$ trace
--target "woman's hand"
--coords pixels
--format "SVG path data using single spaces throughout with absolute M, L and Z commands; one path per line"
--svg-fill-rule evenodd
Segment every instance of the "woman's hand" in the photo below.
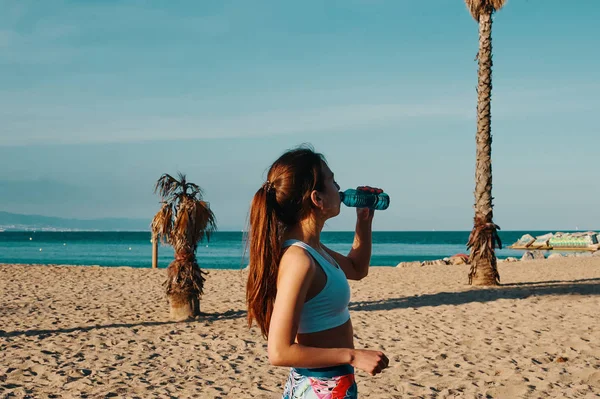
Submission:
M 367 208 L 356 208 L 357 216 L 358 221 L 363 222 L 372 222 L 374 215 L 374 210 Z M 381 189 L 368 186 L 360 186 L 356 188 L 359 191 L 364 191 L 377 194 L 381 193 L 384 191 Z
M 365 208 L 356 208 L 357 216 L 358 221 L 363 222 L 368 222 L 368 223 L 372 222 L 374 215 L 374 211 L 373 209 Z
M 373 376 L 377 374 L 383 372 L 381 371 L 389 366 L 389 361 L 387 357 L 380 351 L 367 350 L 356 350 L 356 349 L 352 351 L 352 359 L 350 363 L 353 367 L 360 369 L 368 373 Z

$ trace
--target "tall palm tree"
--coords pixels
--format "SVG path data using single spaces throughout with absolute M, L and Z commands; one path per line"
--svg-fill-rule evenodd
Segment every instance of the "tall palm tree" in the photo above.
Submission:
M 501 247 L 501 242 L 497 232 L 500 228 L 493 222 L 491 148 L 492 141 L 491 130 L 492 55 L 492 14 L 503 7 L 505 0 L 465 0 L 466 5 L 474 19 L 479 23 L 478 82 L 477 90 L 478 98 L 477 107 L 476 162 L 474 218 L 474 226 L 469 238 L 467 245 L 470 250 L 470 259 L 471 269 L 469 275 L 469 284 L 480 285 L 499 285 L 500 278 L 497 268 L 495 252 L 495 246 Z
M 209 204 L 202 199 L 203 195 L 201 188 L 197 185 L 187 181 L 184 174 L 179 173 L 177 179 L 167 174 L 163 174 L 157 182 L 154 191 L 160 194 L 162 202 L 162 207 L 154 217 L 151 225 L 152 235 L 173 246 L 175 253 L 175 259 L 167 268 L 166 292 L 170 305 L 170 317 L 175 320 L 184 320 L 200 314 L 200 300 L 202 295 L 206 272 L 201 270 L 196 260 L 197 244 L 205 238 L 209 240 L 212 233 L 217 229 L 215 216 L 210 209 Z

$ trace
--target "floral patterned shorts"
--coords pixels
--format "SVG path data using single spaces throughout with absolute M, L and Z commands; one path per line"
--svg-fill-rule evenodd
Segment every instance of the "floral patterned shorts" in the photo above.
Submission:
M 357 386 L 355 381 L 354 370 L 352 366 L 348 365 L 341 365 L 332 367 L 313 369 L 306 369 L 292 368 L 285 386 L 282 399 L 357 399 Z

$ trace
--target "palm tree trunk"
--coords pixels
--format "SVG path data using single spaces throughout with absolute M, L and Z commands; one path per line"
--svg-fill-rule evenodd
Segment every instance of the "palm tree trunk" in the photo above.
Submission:
M 496 258 L 494 249 L 497 243 L 501 245 L 497 234 L 498 227 L 493 222 L 491 146 L 492 142 L 491 129 L 491 101 L 492 79 L 492 22 L 491 13 L 481 14 L 479 21 L 478 85 L 477 90 L 478 95 L 477 114 L 475 193 L 474 191 L 475 201 L 474 208 L 475 212 L 474 225 L 467 245 L 471 249 L 470 258 L 471 270 L 469 274 L 469 284 L 480 285 L 499 285 L 499 276 L 496 265 Z
M 203 293 L 204 277 L 205 271 L 201 270 L 193 253 L 181 253 L 176 255 L 176 259 L 167 267 L 166 293 L 169 300 L 170 310 L 170 318 L 175 321 L 181 321 L 194 318 L 200 315 L 200 299 Z
M 157 234 L 152 234 L 152 268 L 158 268 L 158 241 L 159 239 Z
M 171 320 L 176 321 L 182 321 L 191 319 L 200 314 L 200 302 L 198 297 L 182 293 L 178 293 L 169 295 L 170 315 Z

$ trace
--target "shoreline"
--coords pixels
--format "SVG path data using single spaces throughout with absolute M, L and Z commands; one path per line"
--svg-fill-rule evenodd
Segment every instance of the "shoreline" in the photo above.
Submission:
M 151 267 L 152 244 L 149 236 L 145 233 L 134 232 L 126 233 L 119 232 L 87 233 L 72 232 L 68 233 L 21 233 L 0 233 L 0 263 L 44 264 L 51 265 L 61 264 L 96 265 L 111 267 L 123 265 L 144 268 Z M 438 260 L 468 251 L 465 244 L 468 238 L 469 232 L 448 233 L 444 232 L 392 232 L 376 231 L 373 237 L 372 265 L 390 267 L 396 266 L 402 262 L 421 262 Z M 225 268 L 235 270 L 245 267 L 248 261 L 242 232 L 217 232 L 210 243 L 204 242 L 199 246 L 196 254 L 201 267 L 208 270 Z M 334 250 L 344 253 L 350 249 L 353 232 L 324 232 L 323 242 Z M 173 251 L 171 246 L 160 244 L 158 254 L 159 267 L 164 268 L 173 260 Z M 495 252 L 499 259 L 514 257 L 521 258 L 525 251 L 505 247 Z M 515 233 L 503 232 L 503 241 L 508 244 L 522 238 L 522 232 Z
M 559 249 L 555 250 L 535 249 L 515 249 L 521 253 L 521 257 L 507 256 L 497 256 L 498 263 L 509 262 L 519 262 L 531 260 L 547 260 L 559 258 L 579 258 L 600 257 L 600 251 L 595 251 L 579 249 Z M 379 268 L 393 268 L 419 264 L 422 266 L 437 265 L 443 265 L 456 266 L 466 263 L 453 261 L 463 255 L 468 255 L 468 251 L 462 254 L 457 254 L 447 257 L 441 258 L 430 256 L 428 257 L 432 259 L 401 261 L 395 264 L 385 265 L 370 265 L 370 267 Z M 148 266 L 114 265 L 90 264 L 36 263 L 22 263 L 6 262 L 0 261 L 0 266 L 5 265 L 39 266 L 42 267 L 56 267 L 54 266 L 117 268 L 123 267 L 135 269 L 152 269 L 150 262 L 148 262 Z M 200 267 L 204 270 L 231 270 L 229 271 L 244 270 L 247 266 L 247 264 L 242 265 L 238 268 L 207 268 L 200 262 Z M 166 266 L 159 266 L 158 270 L 165 270 Z M 167 266 L 173 260 L 169 259 Z

